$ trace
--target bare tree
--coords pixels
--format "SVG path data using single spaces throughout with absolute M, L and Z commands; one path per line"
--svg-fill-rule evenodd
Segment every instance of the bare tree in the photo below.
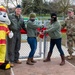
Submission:
M 26 12 L 29 13 L 27 12 L 28 10 L 31 11 L 28 9 L 32 8 L 32 5 L 34 0 L 22 0 L 22 2 L 23 12 L 21 13 L 25 14 Z
M 9 0 L 4 0 L 4 4 L 3 5 L 5 6 L 6 5 L 7 8 L 8 8 L 8 3 L 9 3 Z M 6 4 L 4 5 L 4 4 Z
M 21 0 L 10 0 L 15 7 L 16 5 L 21 4 Z
M 68 8 L 69 8 L 71 4 L 69 3 L 71 3 L 70 0 L 53 0 L 54 6 L 56 8 L 51 7 L 53 8 L 53 10 L 59 11 L 57 12 L 63 13 L 64 17 L 66 13 Z
M 58 3 L 59 6 L 61 11 L 62 11 L 64 16 L 65 16 L 67 10 L 70 6 L 70 0 L 60 0 Z
M 8 8 L 9 8 L 9 4 L 13 5 L 14 6 L 19 5 L 17 4 L 21 4 L 21 0 L 4 0 L 4 3 L 2 5 L 7 7 Z

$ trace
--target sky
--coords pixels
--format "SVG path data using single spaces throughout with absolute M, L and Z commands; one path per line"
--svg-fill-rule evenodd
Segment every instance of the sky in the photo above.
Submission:
M 45 1 L 49 1 L 51 0 L 47 0 Z
M 70 0 L 74 5 L 75 5 L 75 0 Z M 46 1 L 50 2 L 48 1 L 54 1 L 52 0 L 46 0 Z

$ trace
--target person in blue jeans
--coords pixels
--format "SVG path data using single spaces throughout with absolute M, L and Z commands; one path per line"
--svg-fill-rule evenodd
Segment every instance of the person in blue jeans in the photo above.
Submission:
M 56 13 L 52 13 L 51 16 L 51 22 L 47 23 L 48 25 L 47 31 L 46 29 L 44 32 L 44 34 L 48 33 L 51 38 L 50 43 L 50 47 L 47 57 L 44 61 L 45 62 L 51 61 L 50 60 L 53 50 L 54 46 L 56 45 L 60 54 L 61 58 L 61 63 L 60 64 L 61 66 L 65 64 L 65 60 L 64 53 L 61 47 L 61 39 L 62 41 L 61 34 L 61 27 L 58 21 L 57 20 L 57 14 Z
M 37 41 L 36 36 L 37 38 L 37 28 L 43 28 L 42 24 L 41 27 L 39 24 L 38 26 L 35 20 L 36 16 L 36 14 L 34 13 L 30 13 L 29 19 L 27 23 L 27 41 L 31 49 L 31 50 L 28 57 L 26 64 L 31 65 L 35 65 L 33 64 L 37 62 L 33 60 L 34 55 L 37 48 Z

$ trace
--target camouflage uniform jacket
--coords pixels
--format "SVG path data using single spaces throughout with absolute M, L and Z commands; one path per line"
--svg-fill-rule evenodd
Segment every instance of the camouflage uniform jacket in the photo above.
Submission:
M 65 20 L 65 22 L 62 26 L 62 28 L 66 27 L 67 31 L 66 34 L 69 35 L 75 35 L 75 16 L 72 18 L 67 17 Z

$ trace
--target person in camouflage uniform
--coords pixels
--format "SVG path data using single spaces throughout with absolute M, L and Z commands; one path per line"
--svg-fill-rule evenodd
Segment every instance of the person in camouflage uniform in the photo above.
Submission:
M 72 57 L 73 51 L 73 41 L 75 44 L 75 17 L 74 12 L 72 8 L 69 8 L 68 11 L 68 16 L 65 20 L 65 24 L 62 25 L 62 28 L 66 27 L 67 31 L 66 33 L 67 37 L 67 40 L 68 52 L 70 56 L 68 56 L 68 59 L 72 59 L 73 55 Z

